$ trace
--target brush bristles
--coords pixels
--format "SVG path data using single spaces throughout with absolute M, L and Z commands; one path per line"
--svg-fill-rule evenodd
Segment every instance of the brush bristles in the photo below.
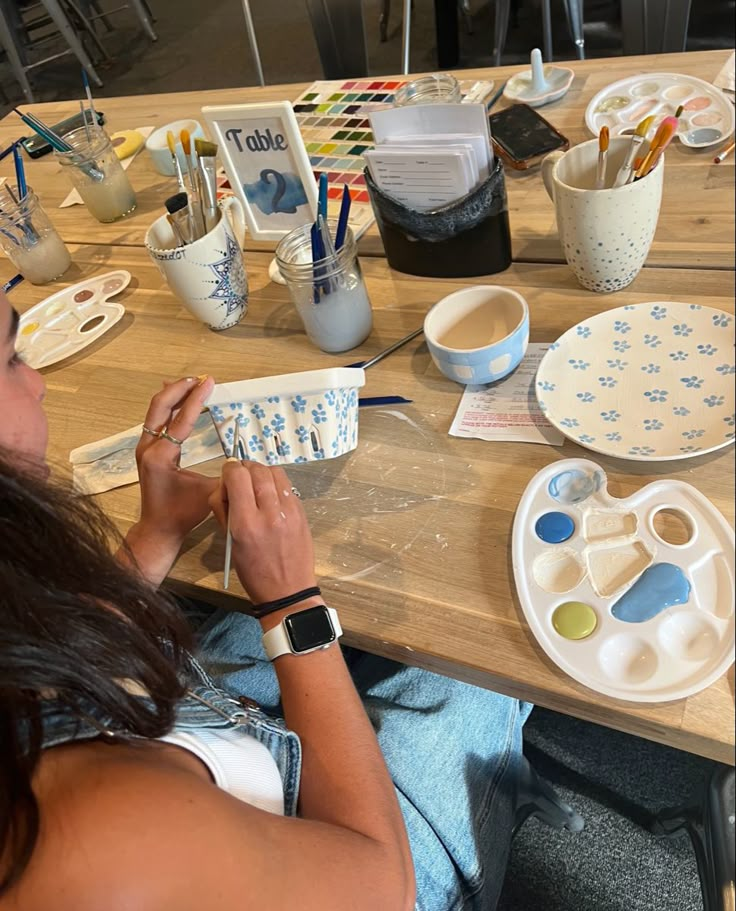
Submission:
M 609 128 L 606 125 L 601 128 L 599 139 L 599 145 L 600 151 L 607 151 L 609 146 L 610 138 Z
M 635 135 L 645 137 L 654 118 L 653 116 L 648 116 L 641 121 L 637 126 L 635 131 Z
M 189 156 L 191 151 L 191 141 L 190 134 L 188 130 L 181 130 L 180 135 L 180 140 L 184 151 L 187 156 Z
M 205 157 L 216 157 L 218 145 L 207 140 L 197 138 L 194 143 L 195 147 L 195 152 L 198 158 Z
M 186 192 L 180 192 L 166 199 L 165 204 L 166 209 L 170 214 L 174 214 L 184 208 L 188 205 L 188 198 Z
M 172 155 L 176 155 L 176 142 L 175 137 L 172 131 L 168 131 L 166 137 L 169 150 Z

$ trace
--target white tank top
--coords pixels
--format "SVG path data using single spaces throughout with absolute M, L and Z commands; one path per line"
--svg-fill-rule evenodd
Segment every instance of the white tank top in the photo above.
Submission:
M 282 780 L 275 761 L 266 747 L 248 733 L 235 729 L 203 729 L 193 732 L 180 732 L 175 730 L 159 739 L 187 750 L 197 756 L 209 770 L 216 785 L 237 798 L 260 809 L 279 815 L 284 815 L 284 797 Z

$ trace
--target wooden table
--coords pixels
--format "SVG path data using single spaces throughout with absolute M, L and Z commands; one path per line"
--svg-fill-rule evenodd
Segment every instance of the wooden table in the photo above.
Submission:
M 288 470 L 302 492 L 315 537 L 318 568 L 328 601 L 340 610 L 348 643 L 526 699 L 551 708 L 727 762 L 731 761 L 734 731 L 734 670 L 698 696 L 664 705 L 636 705 L 605 698 L 567 678 L 543 655 L 523 619 L 510 572 L 510 530 L 519 495 L 535 472 L 553 460 L 587 454 L 573 443 L 558 447 L 455 439 L 447 433 L 459 399 L 459 387 L 443 378 L 433 365 L 423 342 L 415 341 L 367 373 L 367 395 L 399 394 L 413 400 L 413 406 L 362 410 L 359 450 L 344 458 Z M 307 342 L 284 289 L 267 281 L 268 254 L 248 254 L 251 293 L 249 313 L 239 327 L 222 334 L 211 333 L 188 316 L 165 288 L 161 276 L 140 247 L 73 245 L 74 281 L 114 266 L 129 269 L 135 281 L 121 298 L 129 312 L 91 351 L 46 370 L 53 456 L 64 469 L 69 450 L 138 422 L 151 391 L 165 378 L 211 371 L 219 381 L 340 364 L 371 355 L 421 324 L 428 307 L 442 295 L 476 281 L 432 281 L 393 274 L 379 257 L 362 261 L 375 314 L 375 329 L 367 344 L 344 356 L 320 354 Z M 644 300 L 680 298 L 686 285 L 688 300 L 733 311 L 731 280 L 725 271 L 647 269 L 628 290 L 605 297 L 580 289 L 565 265 L 519 264 L 489 281 L 518 289 L 529 301 L 533 340 L 551 340 L 576 321 L 606 309 Z M 626 496 L 654 478 L 668 476 L 693 482 L 733 521 L 734 448 L 676 464 L 648 465 L 596 457 L 608 473 L 613 496 Z M 238 609 L 240 588 L 222 592 L 223 537 L 211 520 L 190 536 L 170 581 L 178 591 Z M 124 529 L 136 516 L 139 489 L 134 485 L 101 495 L 102 505 Z M 39 299 L 41 293 L 25 282 L 12 292 L 14 304 L 23 310 Z M 219 473 L 219 460 L 200 466 L 206 473 Z
M 359 450 L 343 458 L 288 470 L 303 493 L 315 537 L 318 568 L 329 602 L 340 609 L 348 643 L 571 714 L 728 763 L 734 762 L 734 670 L 697 696 L 662 705 L 639 705 L 605 698 L 570 680 L 544 656 L 522 616 L 510 570 L 510 530 L 519 497 L 534 473 L 553 460 L 589 454 L 570 442 L 561 447 L 462 440 L 447 435 L 461 390 L 435 370 L 423 341 L 415 341 L 367 373 L 367 395 L 400 394 L 414 401 L 409 407 L 366 409 L 361 413 Z M 426 310 L 444 294 L 485 279 L 433 280 L 405 276 L 388 269 L 376 235 L 363 238 L 363 266 L 375 316 L 375 328 L 366 345 L 341 357 L 322 354 L 308 343 L 284 288 L 268 283 L 269 254 L 251 246 L 246 256 L 251 288 L 249 315 L 237 328 L 215 335 L 191 319 L 171 295 L 141 246 L 143 234 L 172 185 L 153 173 L 143 155 L 132 164 L 131 177 L 139 191 L 140 213 L 118 225 L 100 226 L 81 207 L 51 212 L 72 253 L 74 264 L 62 283 L 39 289 L 24 282 L 12 292 L 12 301 L 21 312 L 65 285 L 115 267 L 127 268 L 135 278 L 121 299 L 128 310 L 123 320 L 84 354 L 46 369 L 53 459 L 68 472 L 68 450 L 139 422 L 152 392 L 163 378 L 212 372 L 219 382 L 341 364 L 367 357 L 421 325 Z M 648 300 L 684 299 L 733 312 L 733 159 L 718 167 L 676 148 L 668 157 L 665 203 L 649 265 L 627 290 L 607 297 L 582 290 L 560 258 L 550 207 L 537 174 L 508 179 L 516 264 L 486 281 L 518 289 L 530 303 L 532 341 L 549 341 L 578 321 L 603 310 Z M 719 453 L 677 463 L 653 465 L 595 457 L 607 471 L 612 495 L 627 496 L 652 479 L 674 476 L 695 484 L 734 523 L 734 448 Z M 547 111 L 573 142 L 586 138 L 581 116 L 586 102 L 603 84 L 637 69 L 682 71 L 712 79 L 723 64 L 725 52 L 611 61 L 574 64 L 578 77 L 566 102 Z M 102 104 L 113 130 L 196 114 L 204 102 L 297 97 L 300 86 L 107 100 Z M 241 590 L 222 591 L 223 537 L 210 520 L 190 537 L 168 583 L 177 590 L 238 610 Z M 31 164 L 28 178 L 50 208 L 67 194 L 51 160 Z M 101 495 L 102 504 L 124 530 L 137 515 L 139 489 L 134 485 Z M 71 112 L 73 104 L 38 105 L 40 115 L 51 121 Z M 8 117 L 0 125 L 0 141 L 17 134 Z M 219 459 L 201 466 L 209 474 L 219 473 Z M 0 281 L 15 271 L 3 259 Z M 491 72 L 492 78 L 506 78 L 509 68 Z
M 712 164 L 713 151 L 691 151 L 674 142 L 667 153 L 667 169 L 660 220 L 647 266 L 732 268 L 735 254 L 733 223 L 734 155 L 722 165 Z M 177 189 L 173 178 L 165 178 L 155 172 L 145 152 L 141 152 L 128 171 L 138 195 L 138 211 L 121 223 L 100 226 L 82 206 L 57 209 L 70 190 L 52 155 L 27 164 L 27 180 L 40 197 L 65 241 L 141 245 L 150 223 L 163 212 L 163 200 Z M 639 72 L 683 72 L 711 81 L 718 74 L 730 51 L 705 52 L 573 62 L 576 77 L 568 94 L 559 102 L 545 108 L 543 113 L 574 145 L 591 137 L 584 123 L 585 106 L 596 92 L 617 79 Z M 98 107 L 105 112 L 110 131 L 148 125 L 159 126 L 182 117 L 201 118 L 200 109 L 205 104 L 296 99 L 306 86 L 292 85 L 99 99 Z M 564 262 L 555 224 L 554 213 L 536 168 L 529 173 L 506 171 L 515 262 Z M 32 110 L 50 124 L 78 111 L 77 101 L 36 104 Z M 13 112 L 0 122 L 0 147 L 28 131 Z M 507 67 L 463 72 L 460 78 L 494 78 L 498 86 L 520 68 Z M 361 238 L 361 254 L 383 256 L 383 248 L 375 225 Z M 0 176 L 13 174 L 12 159 L 0 163 Z M 247 239 L 247 249 L 269 249 L 273 247 Z

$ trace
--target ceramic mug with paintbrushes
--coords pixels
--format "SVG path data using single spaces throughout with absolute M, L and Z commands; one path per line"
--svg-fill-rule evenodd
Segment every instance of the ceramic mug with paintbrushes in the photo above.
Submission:
M 651 158 L 640 178 L 632 161 L 631 175 L 619 177 L 637 144 L 632 137 L 618 137 L 610 140 L 605 151 L 599 139 L 588 141 L 565 152 L 552 152 L 542 162 L 542 176 L 548 193 L 555 205 L 557 225 L 566 260 L 582 286 L 596 292 L 612 292 L 627 287 L 640 271 L 646 259 L 655 233 L 661 204 L 664 164 L 661 152 Z
M 190 242 L 182 243 L 181 233 L 185 228 L 178 229 L 176 218 L 169 214 L 162 216 L 151 225 L 145 237 L 145 246 L 173 293 L 179 298 L 190 313 L 210 328 L 217 331 L 229 328 L 238 324 L 247 311 L 248 285 L 242 250 L 245 231 L 245 212 L 238 198 L 228 197 L 218 204 L 215 224 L 208 232 Z M 185 215 L 186 202 L 181 212 Z

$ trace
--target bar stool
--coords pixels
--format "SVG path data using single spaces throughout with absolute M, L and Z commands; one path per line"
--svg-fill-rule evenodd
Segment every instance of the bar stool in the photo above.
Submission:
M 585 59 L 584 49 L 583 12 L 583 0 L 563 0 L 564 7 L 569 31 L 574 43 L 578 59 Z M 502 53 L 506 42 L 511 4 L 511 0 L 496 0 L 494 28 L 494 47 L 493 54 L 494 66 L 500 66 Z M 542 0 L 543 43 L 544 59 L 549 62 L 553 59 L 552 20 L 551 11 L 551 0 Z

